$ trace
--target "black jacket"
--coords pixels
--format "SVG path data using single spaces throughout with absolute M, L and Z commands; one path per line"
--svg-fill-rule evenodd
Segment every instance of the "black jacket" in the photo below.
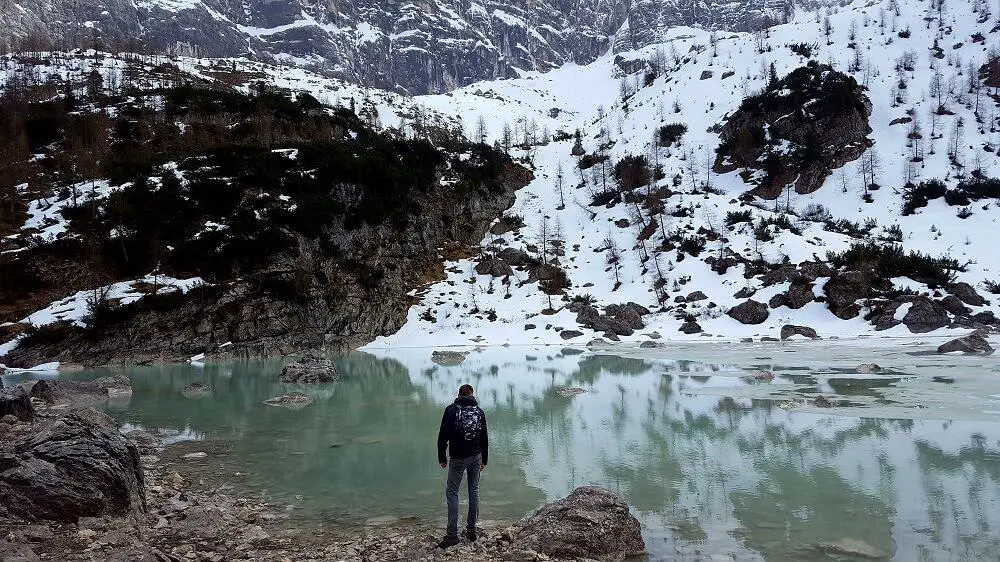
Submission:
M 456 459 L 460 459 L 482 454 L 482 465 L 488 464 L 488 434 L 485 414 L 478 406 L 476 399 L 472 396 L 459 396 L 454 402 L 445 409 L 440 428 L 437 443 L 439 463 L 443 464 L 447 462 L 446 453 L 450 446 L 449 456 Z M 457 406 L 475 406 L 481 418 L 482 428 L 477 441 L 471 442 L 461 439 L 456 439 L 454 433 L 456 422 L 456 416 Z

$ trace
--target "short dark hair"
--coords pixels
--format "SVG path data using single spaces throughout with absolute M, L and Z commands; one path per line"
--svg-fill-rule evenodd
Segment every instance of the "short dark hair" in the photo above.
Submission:
M 474 391 L 473 387 L 468 384 L 463 384 L 459 389 L 459 396 L 469 396 L 473 395 Z

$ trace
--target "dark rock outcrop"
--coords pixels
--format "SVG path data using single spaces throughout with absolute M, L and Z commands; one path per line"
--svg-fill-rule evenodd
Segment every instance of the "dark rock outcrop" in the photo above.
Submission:
M 989 355 L 993 354 L 994 350 L 982 333 L 977 331 L 966 336 L 952 340 L 938 347 L 937 352 L 942 354 L 956 352 L 961 352 L 966 354 Z
M 68 414 L 40 432 L 16 442 L 11 452 L 0 454 L 0 511 L 9 516 L 27 520 L 50 520 L 75 523 L 80 517 L 129 516 L 143 514 L 146 510 L 143 475 L 137 447 L 120 434 L 116 423 L 106 415 L 91 409 Z
M 958 298 L 964 303 L 971 306 L 982 306 L 986 304 L 986 300 L 970 285 L 968 283 L 960 282 L 949 288 L 949 293 Z
M 310 356 L 306 356 L 291 364 L 284 366 L 279 376 L 280 383 L 311 384 L 335 382 L 340 379 L 334 362 L 325 358 Z
M 582 332 L 575 330 L 562 330 L 560 333 L 560 337 L 564 340 L 568 340 L 584 335 Z
M 748 300 L 730 309 L 727 313 L 727 315 L 741 323 L 747 325 L 753 325 L 760 324 L 766 321 L 769 316 L 768 308 L 764 304 L 749 298 Z
M 498 258 L 487 258 L 481 261 L 476 265 L 475 270 L 479 275 L 489 275 L 493 277 L 504 277 L 513 274 L 513 270 L 512 267 L 501 259 L 497 257 Z
M 20 421 L 32 421 L 34 418 L 34 409 L 26 392 L 20 385 L 0 390 L 0 417 L 11 415 Z
M 515 191 L 531 180 L 529 171 L 503 160 L 499 177 L 458 190 L 433 184 L 426 190 L 414 189 L 407 192 L 415 208 L 419 207 L 421 220 L 409 220 L 403 228 L 391 221 L 345 226 L 343 216 L 324 220 L 323 230 L 315 237 L 282 230 L 280 234 L 289 246 L 273 252 L 267 261 L 231 280 L 170 297 L 170 306 L 146 304 L 147 298 L 131 305 L 131 315 L 118 314 L 110 325 L 85 330 L 68 328 L 64 338 L 19 345 L 1 360 L 10 366 L 28 366 L 51 361 L 88 365 L 131 364 L 182 361 L 202 352 L 211 360 L 261 356 L 287 356 L 315 350 L 334 351 L 352 348 L 398 331 L 415 301 L 409 291 L 444 275 L 438 248 L 461 248 L 481 243 L 489 224 L 513 204 Z M 301 156 L 294 165 L 303 165 Z
M 568 497 L 543 506 L 534 514 L 519 521 L 514 528 L 513 543 L 522 549 L 528 549 L 553 557 L 572 559 L 594 559 L 608 561 L 618 561 L 645 553 L 645 546 L 639 522 L 629 511 L 628 505 L 613 493 L 605 489 L 592 486 L 576 488 Z
M 787 292 L 786 301 L 787 307 L 793 309 L 798 309 L 815 300 L 815 295 L 813 291 L 813 283 L 806 281 L 801 282 L 793 282 Z
M 870 276 L 857 272 L 847 272 L 845 273 L 835 273 L 824 286 L 824 292 L 826 296 L 829 308 L 833 314 L 842 319 L 851 319 L 856 317 L 860 314 L 861 308 L 856 302 L 869 296 L 871 288 L 871 281 Z
M 800 335 L 810 339 L 820 339 L 815 329 L 805 326 L 801 326 L 786 324 L 781 328 L 780 337 L 781 340 L 786 340 L 796 335 Z
M 752 190 L 752 194 L 768 199 L 778 198 L 787 184 L 793 184 L 796 193 L 807 194 L 818 190 L 833 170 L 860 157 L 871 143 L 866 136 L 872 131 L 868 123 L 871 107 L 862 87 L 852 77 L 812 61 L 769 86 L 762 94 L 748 97 L 720 130 L 721 142 L 715 167 L 716 172 L 724 173 L 739 169 L 763 171 L 762 177 Z M 774 147 L 779 144 L 785 148 L 779 150 Z
M 902 319 L 902 323 L 913 333 L 925 333 L 948 326 L 949 322 L 948 312 L 938 303 L 926 297 L 918 297 L 913 300 L 909 309 Z

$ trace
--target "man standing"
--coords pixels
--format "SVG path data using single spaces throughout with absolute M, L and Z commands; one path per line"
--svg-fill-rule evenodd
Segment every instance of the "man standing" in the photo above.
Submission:
M 475 526 L 478 518 L 478 487 L 481 471 L 485 469 L 488 462 L 488 438 L 486 417 L 473 395 L 474 389 L 470 384 L 463 384 L 454 402 L 445 409 L 440 428 L 437 443 L 439 464 L 443 468 L 449 467 L 446 490 L 448 517 L 446 536 L 439 545 L 440 548 L 447 548 L 458 544 L 458 496 L 464 472 L 468 473 L 469 508 L 466 522 L 468 539 L 474 542 L 477 538 Z M 448 450 L 450 460 L 445 456 Z

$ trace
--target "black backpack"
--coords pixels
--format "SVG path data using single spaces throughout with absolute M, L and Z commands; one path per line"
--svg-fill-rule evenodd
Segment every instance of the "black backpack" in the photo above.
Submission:
M 482 419 L 480 407 L 474 405 L 470 406 L 466 406 L 456 405 L 454 436 L 456 440 L 461 440 L 470 443 L 474 443 L 478 441 L 480 433 L 482 429 Z

